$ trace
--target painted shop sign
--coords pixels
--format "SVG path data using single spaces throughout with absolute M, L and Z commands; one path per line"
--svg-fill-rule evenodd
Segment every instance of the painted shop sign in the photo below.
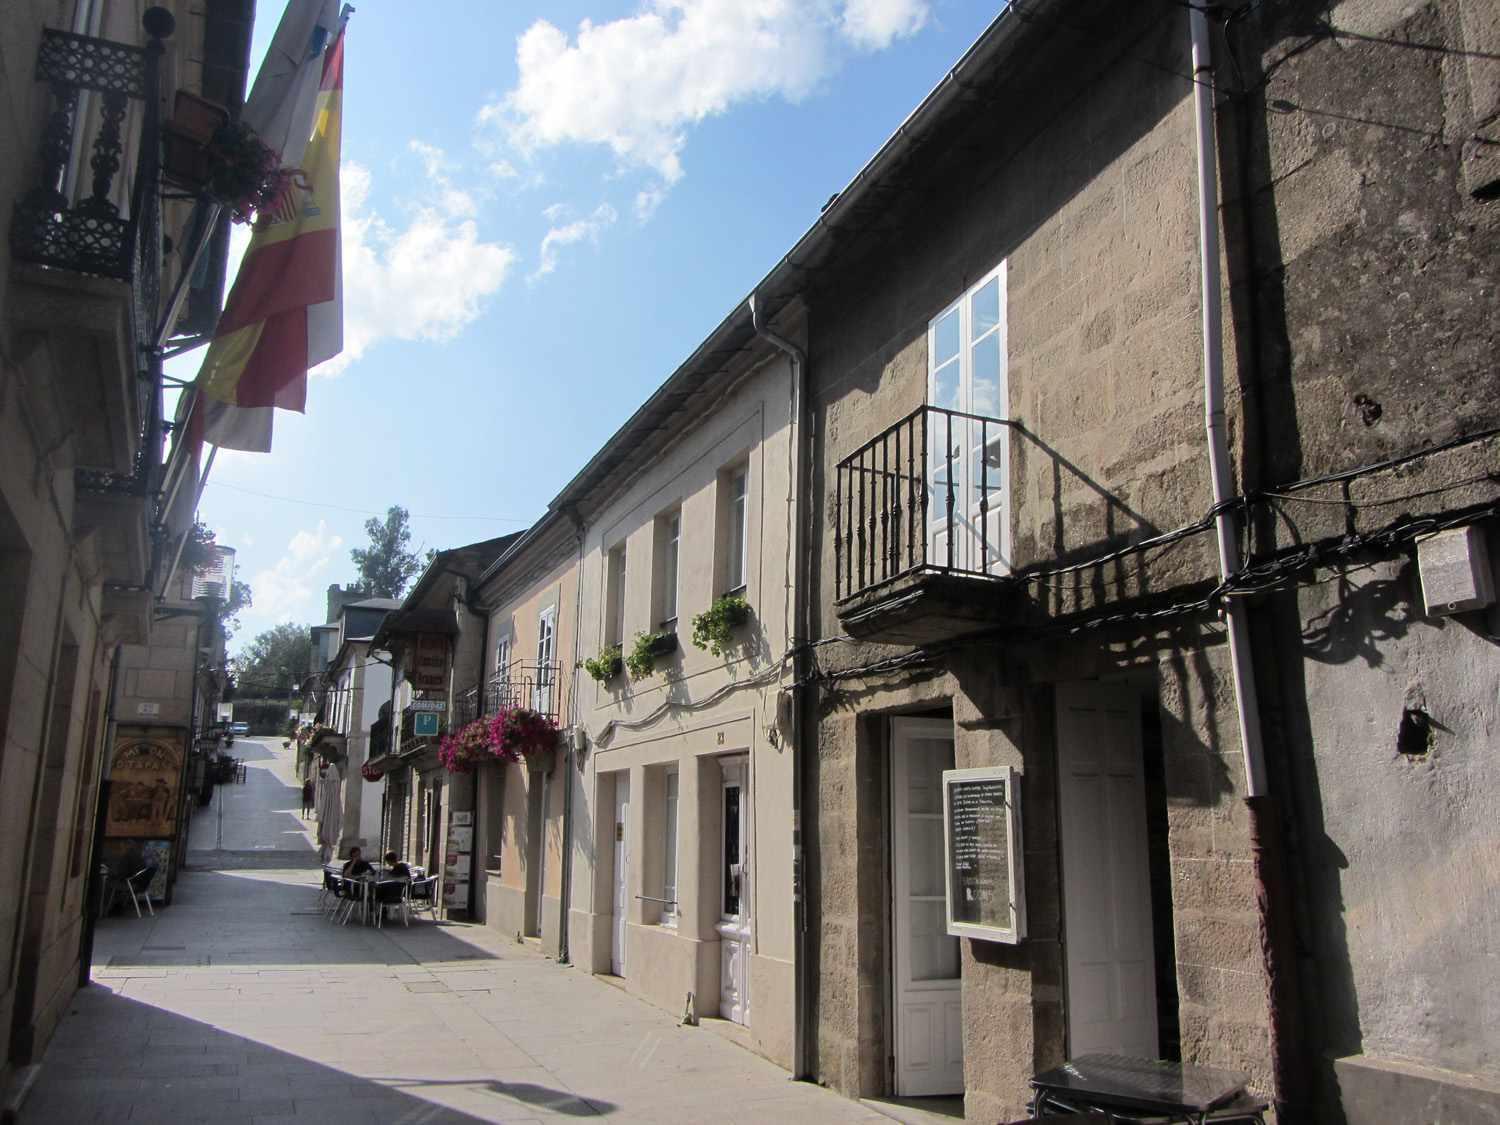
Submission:
M 441 692 L 447 689 L 449 639 L 443 634 L 419 634 L 417 638 L 415 668 L 413 674 L 413 685 L 418 692 Z
M 469 811 L 454 811 L 450 815 L 447 839 L 444 853 L 443 882 L 443 901 L 446 910 L 467 910 L 473 840 L 473 813 Z
M 178 791 L 184 762 L 184 732 L 176 728 L 121 726 L 117 730 L 109 775 L 111 784 L 105 831 L 106 836 L 113 838 L 169 838 L 175 837 L 177 825 Z
M 942 778 L 948 934 L 1014 944 L 1025 937 L 1024 869 L 1020 861 L 1021 834 L 1019 801 L 1020 772 L 1008 766 L 944 771 Z

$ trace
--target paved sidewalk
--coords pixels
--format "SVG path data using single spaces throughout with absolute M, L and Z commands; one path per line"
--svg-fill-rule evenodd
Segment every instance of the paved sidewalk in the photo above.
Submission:
M 301 818 L 301 789 L 295 769 L 296 749 L 282 747 L 283 739 L 240 736 L 228 752 L 246 762 L 246 782 L 217 785 L 210 805 L 194 808 L 189 828 L 188 863 L 196 867 L 237 865 L 232 858 L 252 852 L 267 852 L 271 861 L 283 856 L 288 867 L 317 860 L 316 821 Z
M 333 927 L 316 912 L 315 872 L 282 870 L 192 871 L 181 876 L 174 905 L 154 919 L 107 919 L 97 934 L 95 984 L 79 993 L 47 1052 L 39 1079 L 20 1116 L 27 1125 L 64 1122 L 362 1123 L 537 1122 L 565 1117 L 605 1117 L 614 1122 L 775 1122 L 779 1125 L 886 1121 L 872 1110 L 814 1086 L 790 1081 L 785 1072 L 705 1028 L 679 1028 L 672 1016 L 480 926 L 414 921 L 410 928 Z

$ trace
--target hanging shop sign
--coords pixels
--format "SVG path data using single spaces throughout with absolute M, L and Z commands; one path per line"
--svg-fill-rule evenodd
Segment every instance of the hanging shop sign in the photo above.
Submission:
M 413 684 L 418 692 L 444 692 L 447 687 L 448 658 L 449 654 L 449 638 L 441 634 L 419 634 L 417 638 Z
M 1021 855 L 1020 772 L 1008 766 L 944 771 L 942 777 L 948 934 L 1014 944 L 1025 938 L 1026 916 Z

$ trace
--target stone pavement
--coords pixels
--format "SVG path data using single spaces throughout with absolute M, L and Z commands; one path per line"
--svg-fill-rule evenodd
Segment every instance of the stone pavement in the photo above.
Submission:
M 362 1123 L 537 1122 L 569 1117 L 604 1117 L 613 1122 L 884 1122 L 876 1112 L 817 1087 L 790 1081 L 786 1073 L 706 1028 L 681 1028 L 672 1016 L 480 926 L 418 920 L 406 927 L 331 926 L 317 911 L 315 871 L 243 870 L 184 872 L 173 904 L 155 919 L 113 918 L 100 923 L 95 952 L 95 984 L 79 992 L 50 1046 L 20 1119 L 26 1125 L 65 1122 Z
M 246 762 L 246 783 L 217 785 L 211 804 L 195 808 L 189 827 L 188 864 L 195 867 L 235 865 L 232 858 L 254 852 L 266 852 L 270 861 L 282 859 L 287 867 L 317 862 L 316 821 L 301 819 L 301 788 L 295 774 L 295 748 L 283 749 L 281 738 L 255 738 L 240 736 L 228 752 Z

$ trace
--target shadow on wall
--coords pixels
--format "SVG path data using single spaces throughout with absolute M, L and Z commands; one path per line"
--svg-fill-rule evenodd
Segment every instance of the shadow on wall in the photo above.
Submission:
M 485 1078 L 437 1080 L 405 1076 L 407 1047 L 402 1037 L 372 1034 L 359 1040 L 359 1068 L 382 1070 L 380 1079 L 363 1077 L 97 987 L 79 993 L 49 1048 L 38 1083 L 20 1114 L 21 1125 L 101 1119 L 180 1120 L 249 1114 L 276 1118 L 331 1113 L 339 1119 L 412 1122 L 435 1120 L 460 1123 L 529 1118 L 539 1111 L 548 1115 L 591 1116 L 613 1112 L 615 1104 L 527 1082 L 507 1082 L 503 1074 Z

